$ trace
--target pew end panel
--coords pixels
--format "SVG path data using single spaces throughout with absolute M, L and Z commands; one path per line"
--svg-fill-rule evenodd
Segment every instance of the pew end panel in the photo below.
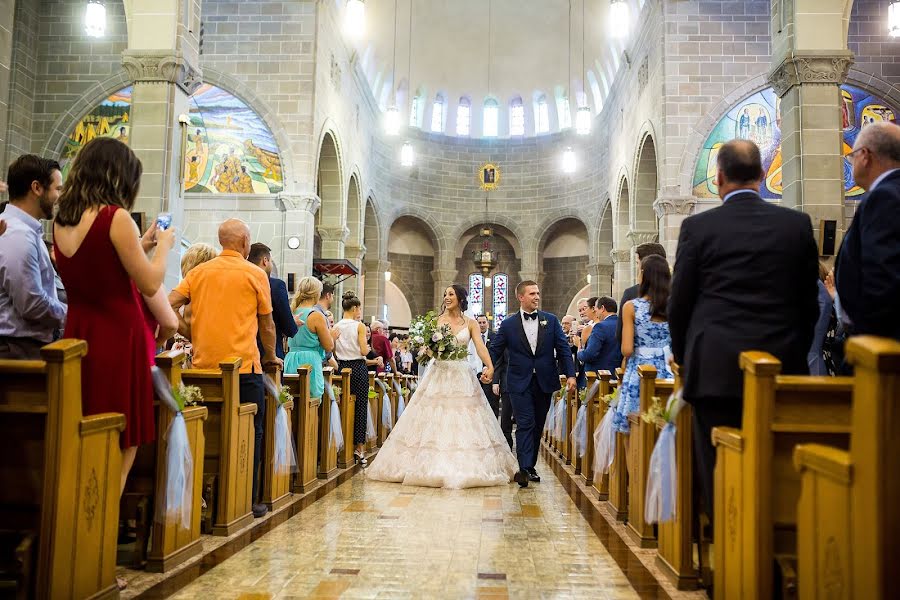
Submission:
M 354 440 L 355 406 L 357 400 L 350 390 L 351 368 L 346 368 L 333 377 L 341 392 L 338 401 L 340 406 L 344 444 L 343 448 L 338 451 L 337 462 L 337 467 L 342 469 L 354 467 L 354 451 L 355 447 Z
M 291 498 L 291 483 L 293 476 L 291 470 L 284 472 L 277 472 L 274 466 L 276 441 L 275 436 L 277 411 L 281 409 L 286 411 L 290 438 L 293 445 L 293 432 L 292 425 L 294 402 L 290 401 L 281 405 L 279 398 L 272 397 L 267 391 L 265 396 L 266 408 L 263 449 L 263 460 L 261 465 L 263 486 L 262 493 L 262 502 L 273 512 L 287 504 Z M 263 377 L 269 377 L 275 384 L 277 389 L 281 384 L 282 376 L 280 367 L 267 366 Z M 296 459 L 296 448 L 294 452 Z
M 310 368 L 306 366 L 301 366 L 296 375 L 290 374 L 284 375 L 282 383 L 286 385 L 295 399 L 292 422 L 297 453 L 298 470 L 293 480 L 293 491 L 303 493 L 309 491 L 318 485 L 317 472 L 317 461 L 319 428 L 318 417 L 319 408 L 322 403 L 322 398 L 312 398 L 310 394 Z
M 319 419 L 319 438 L 317 478 L 327 480 L 337 472 L 337 460 L 338 450 L 331 436 L 331 402 L 326 391 L 320 406 Z M 336 378 L 331 367 L 325 367 L 323 371 L 323 378 L 326 386 L 334 385 Z M 337 403 L 340 407 L 340 399 Z

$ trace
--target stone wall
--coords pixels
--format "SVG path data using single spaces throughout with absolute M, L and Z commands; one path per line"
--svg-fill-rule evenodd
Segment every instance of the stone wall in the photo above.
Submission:
M 404 293 L 410 306 L 412 316 L 421 315 L 429 311 L 439 309 L 432 301 L 432 291 L 433 283 L 431 272 L 434 268 L 434 258 L 430 256 L 422 256 L 403 254 L 389 253 L 388 258 L 390 262 L 392 276 L 391 281 Z
M 542 308 L 560 317 L 565 315 L 569 305 L 574 297 L 587 283 L 585 277 L 587 273 L 587 256 L 575 256 L 560 258 L 548 258 L 543 261 L 544 278 L 541 286 L 542 294 Z

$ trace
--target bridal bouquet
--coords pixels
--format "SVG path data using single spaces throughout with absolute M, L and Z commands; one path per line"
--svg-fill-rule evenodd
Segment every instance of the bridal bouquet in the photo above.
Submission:
M 468 355 L 468 346 L 459 344 L 449 325 L 445 324 L 439 326 L 437 316 L 434 312 L 430 310 L 426 315 L 417 317 L 411 323 L 409 331 L 409 340 L 411 349 L 421 361 L 426 357 L 441 360 L 464 360 Z

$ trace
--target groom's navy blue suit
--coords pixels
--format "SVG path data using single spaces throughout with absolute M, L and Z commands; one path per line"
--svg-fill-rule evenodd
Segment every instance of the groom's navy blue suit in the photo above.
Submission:
M 536 348 L 533 352 L 523 326 L 521 312 L 517 311 L 505 319 L 491 341 L 490 352 L 492 363 L 497 364 L 506 351 L 506 383 L 516 422 L 516 447 L 520 470 L 533 469 L 537 461 L 540 434 L 543 430 L 551 401 L 551 394 L 560 388 L 559 369 L 568 377 L 575 377 L 574 363 L 568 341 L 555 315 L 538 310 L 538 328 Z

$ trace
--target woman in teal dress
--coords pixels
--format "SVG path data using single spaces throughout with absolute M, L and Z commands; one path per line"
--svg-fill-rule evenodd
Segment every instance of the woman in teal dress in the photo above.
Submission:
M 320 298 L 323 282 L 313 277 L 304 277 L 298 284 L 296 293 L 291 304 L 294 316 L 300 326 L 297 333 L 289 341 L 287 354 L 284 361 L 284 373 L 289 374 L 296 374 L 301 366 L 310 367 L 310 394 L 312 398 L 321 398 L 324 391 L 324 383 L 322 366 L 327 352 L 333 352 L 336 332 L 329 330 L 326 318 L 316 304 Z

